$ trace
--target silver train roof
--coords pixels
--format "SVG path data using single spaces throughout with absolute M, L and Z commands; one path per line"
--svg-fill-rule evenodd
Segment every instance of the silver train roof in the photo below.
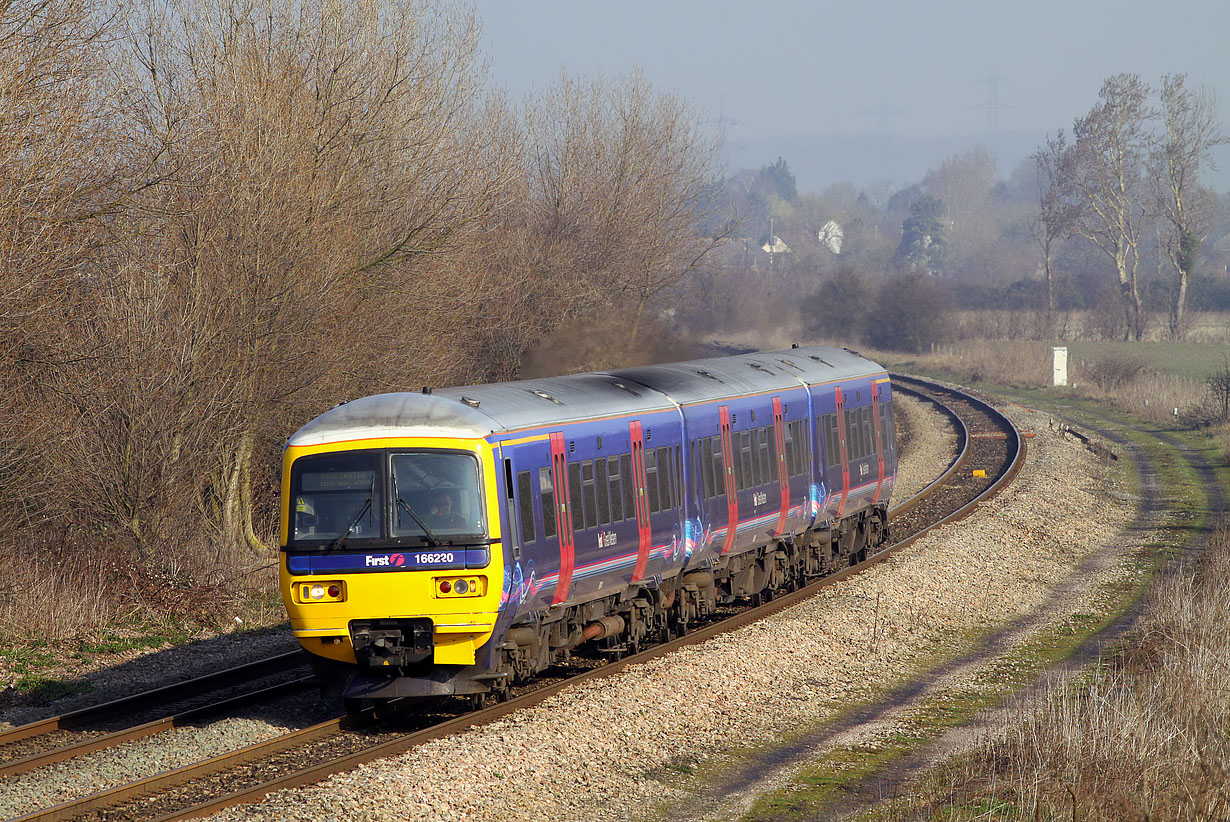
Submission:
M 441 389 L 429 394 L 402 392 L 376 395 L 341 404 L 306 424 L 288 439 L 288 446 L 312 445 L 358 439 L 413 436 L 418 437 L 481 438 L 491 434 L 529 429 L 596 417 L 654 412 L 737 394 L 755 394 L 880 373 L 883 367 L 845 348 L 803 347 L 775 352 L 763 352 L 617 370 L 494 384 Z

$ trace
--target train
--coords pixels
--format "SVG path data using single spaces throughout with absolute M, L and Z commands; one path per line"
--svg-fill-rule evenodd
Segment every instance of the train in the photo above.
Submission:
M 461 696 L 477 704 L 537 675 L 582 647 L 617 657 L 683 633 L 693 624 L 734 600 L 764 601 L 861 560 L 888 542 L 888 503 L 896 477 L 897 455 L 891 381 L 882 366 L 844 347 L 795 347 L 790 349 L 485 385 L 381 394 L 342 403 L 301 427 L 285 445 L 282 476 L 280 586 L 294 636 L 310 654 L 324 694 L 352 709 L 407 701 L 407 697 Z

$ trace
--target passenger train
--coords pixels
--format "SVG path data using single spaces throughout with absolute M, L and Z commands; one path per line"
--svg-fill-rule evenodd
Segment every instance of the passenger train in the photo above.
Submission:
M 326 693 L 355 706 L 400 697 L 507 694 L 510 684 L 531 678 L 584 643 L 615 656 L 685 631 L 692 622 L 737 599 L 763 600 L 857 561 L 887 541 L 887 507 L 896 473 L 892 388 L 884 368 L 845 348 L 797 347 L 787 350 L 488 385 L 379 395 L 343 403 L 305 425 L 288 440 L 283 460 L 281 586 L 294 634 L 312 657 Z

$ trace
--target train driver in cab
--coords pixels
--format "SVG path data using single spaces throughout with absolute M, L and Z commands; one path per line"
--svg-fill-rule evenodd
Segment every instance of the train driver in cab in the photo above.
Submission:
M 456 510 L 451 492 L 444 490 L 439 490 L 433 494 L 427 523 L 434 529 L 459 529 L 465 524 L 461 516 Z

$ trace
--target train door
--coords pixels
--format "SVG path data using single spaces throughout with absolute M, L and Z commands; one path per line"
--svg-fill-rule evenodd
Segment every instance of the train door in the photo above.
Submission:
M 646 472 L 642 423 L 638 421 L 630 422 L 630 434 L 633 476 L 635 491 L 635 510 L 638 533 L 638 545 L 637 558 L 632 578 L 633 583 L 643 579 L 646 573 L 651 545 L 651 529 L 649 505 L 646 495 Z
M 721 553 L 726 554 L 733 548 L 738 524 L 738 507 L 737 490 L 735 486 L 734 461 L 732 440 L 731 417 L 728 406 L 719 407 L 720 437 L 723 461 L 723 481 L 727 499 L 728 515 L 727 532 Z
M 835 416 L 838 433 L 839 452 L 842 477 L 842 489 L 837 511 L 838 518 L 843 515 L 850 489 L 850 477 L 847 442 L 847 427 L 845 421 L 843 392 L 839 385 L 835 390 L 836 409 Z
M 779 536 L 785 533 L 790 504 L 789 491 L 789 474 L 785 443 L 783 411 L 782 401 L 780 397 L 773 397 L 773 412 L 776 453 L 775 458 L 781 504 L 776 533 Z
M 560 432 L 550 433 L 554 501 L 556 505 L 560 552 L 560 563 L 558 581 L 552 604 L 559 604 L 566 600 L 570 589 L 575 559 L 574 536 L 567 473 L 566 444 L 564 434 Z
M 880 382 L 873 382 L 871 392 L 873 429 L 874 427 L 873 437 L 878 467 L 876 490 L 872 501 L 872 505 L 877 504 L 880 497 L 885 475 L 885 454 L 882 446 L 883 440 L 881 428 L 880 405 Z

